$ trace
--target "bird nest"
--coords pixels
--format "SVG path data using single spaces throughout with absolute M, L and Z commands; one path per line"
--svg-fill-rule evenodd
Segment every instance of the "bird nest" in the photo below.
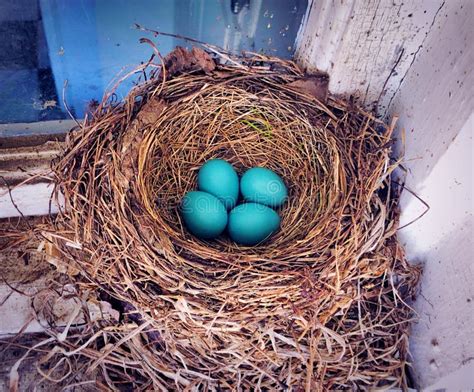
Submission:
M 107 387 L 160 390 L 319 390 L 407 385 L 408 335 L 412 312 L 405 301 L 413 294 L 420 271 L 407 263 L 396 235 L 398 224 L 397 197 L 389 177 L 395 165 L 389 160 L 393 129 L 349 101 L 327 95 L 327 75 L 306 75 L 295 63 L 260 55 L 213 58 L 204 50 L 178 48 L 156 65 L 152 62 L 142 65 L 143 80 L 118 104 L 108 95 L 70 136 L 64 153 L 54 164 L 58 194 L 64 195 L 65 207 L 56 219 L 57 229 L 68 236 L 52 236 L 58 249 L 92 286 L 118 306 L 123 314 L 119 326 L 94 324 L 89 336 L 67 342 L 67 349 L 91 364 L 99 380 Z M 178 209 L 184 193 L 196 188 L 197 171 L 205 161 L 215 158 L 226 159 L 240 173 L 253 166 L 265 166 L 282 176 L 289 192 L 288 202 L 280 208 L 281 228 L 269 240 L 252 248 L 238 245 L 225 236 L 212 241 L 199 240 L 185 230 Z M 64 348 L 54 355 L 64 355 Z

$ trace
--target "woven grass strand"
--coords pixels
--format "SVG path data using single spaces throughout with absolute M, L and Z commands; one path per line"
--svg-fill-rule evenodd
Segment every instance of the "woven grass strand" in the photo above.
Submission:
M 307 391 L 371 387 L 406 386 L 409 325 L 413 314 L 406 301 L 413 295 L 420 271 L 408 264 L 395 234 L 398 223 L 397 196 L 390 184 L 390 150 L 392 129 L 351 103 L 331 96 L 326 103 L 287 85 L 305 76 L 293 62 L 260 56 L 242 59 L 248 67 L 235 67 L 218 64 L 216 70 L 206 73 L 197 71 L 161 78 L 156 74 L 132 90 L 120 105 L 104 101 L 82 127 L 71 134 L 63 155 L 53 166 L 66 206 L 56 221 L 58 231 L 66 232 L 83 250 L 72 250 L 60 239 L 55 244 L 92 285 L 128 305 L 129 316 L 121 326 L 91 326 L 94 338 L 69 340 L 60 344 L 90 362 L 89 372 L 96 371 L 101 383 L 115 389 L 123 382 L 138 390 L 303 390 Z M 262 245 L 242 248 L 225 237 L 209 242 L 200 240 L 187 233 L 179 217 L 179 203 L 184 194 L 195 187 L 198 167 L 211 158 L 228 159 L 240 174 L 252 166 L 265 166 L 280 174 L 289 188 L 289 200 L 279 211 L 282 220 L 281 229 Z M 100 340 L 115 346 L 103 352 Z M 131 333 L 134 325 L 140 333 Z

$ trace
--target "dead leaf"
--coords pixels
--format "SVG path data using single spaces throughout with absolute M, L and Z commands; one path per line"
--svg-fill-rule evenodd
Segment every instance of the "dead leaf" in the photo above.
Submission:
M 310 75 L 294 81 L 287 84 L 287 86 L 294 90 L 314 97 L 323 103 L 327 102 L 329 79 L 329 75 L 323 73 L 316 75 Z
M 195 71 L 202 71 L 206 73 L 209 73 L 215 69 L 216 65 L 214 61 L 209 54 L 202 49 L 194 46 L 191 51 L 179 46 L 178 46 L 164 58 L 164 63 L 167 75 L 171 75 L 173 76 L 181 73 Z
M 70 276 L 74 276 L 78 275 L 80 271 L 64 259 L 61 253 L 58 248 L 54 242 L 53 238 L 48 232 L 43 232 L 43 235 L 49 240 L 44 242 L 44 250 L 46 254 L 46 261 L 56 267 L 58 272 L 66 274 Z

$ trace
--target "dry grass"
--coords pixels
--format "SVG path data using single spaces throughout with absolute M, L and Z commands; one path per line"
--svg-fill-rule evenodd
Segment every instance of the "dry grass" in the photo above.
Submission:
M 48 360 L 69 362 L 63 385 L 79 382 L 73 369 L 79 365 L 101 389 L 130 387 L 136 390 L 320 390 L 395 386 L 406 387 L 408 333 L 413 312 L 405 302 L 414 294 L 420 271 L 408 264 L 395 234 L 398 226 L 397 193 L 391 188 L 390 175 L 395 166 L 389 161 L 392 129 L 351 103 L 329 96 L 327 103 L 287 85 L 305 76 L 294 63 L 261 56 L 239 59 L 243 66 L 219 65 L 213 70 L 198 68 L 173 75 L 151 71 L 151 77 L 131 91 L 123 103 L 102 102 L 93 115 L 70 135 L 66 151 L 53 167 L 61 191 L 65 196 L 66 208 L 56 219 L 55 244 L 68 261 L 81 270 L 87 286 L 117 299 L 125 315 L 120 325 L 91 324 L 83 331 L 56 342 L 56 350 Z M 263 245 L 242 248 L 224 237 L 212 242 L 200 241 L 185 231 L 177 210 L 183 194 L 196 186 L 196 173 L 202 162 L 215 157 L 228 159 L 239 172 L 256 165 L 268 167 L 280 174 L 289 188 L 289 201 L 281 209 L 282 229 Z

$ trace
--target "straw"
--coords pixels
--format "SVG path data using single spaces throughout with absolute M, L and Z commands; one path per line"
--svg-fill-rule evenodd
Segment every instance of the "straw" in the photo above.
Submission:
M 162 62 L 171 72 L 152 72 L 143 83 L 134 88 L 122 103 L 102 102 L 91 116 L 71 134 L 63 154 L 52 167 L 66 206 L 55 221 L 55 231 L 79 246 L 72 247 L 60 236 L 51 237 L 65 259 L 81 272 L 81 280 L 120 304 L 125 315 L 119 326 L 92 324 L 85 335 L 70 337 L 57 345 L 56 360 L 72 349 L 77 360 L 100 385 L 114 390 L 126 385 L 134 390 L 322 390 L 396 386 L 407 388 L 408 335 L 413 313 L 407 302 L 414 294 L 420 271 L 406 262 L 404 252 L 395 235 L 398 225 L 398 195 L 389 178 L 395 166 L 390 159 L 393 126 L 388 127 L 350 101 L 330 96 L 325 100 L 291 84 L 306 77 L 294 62 L 252 54 L 239 59 L 240 67 L 213 59 L 202 50 L 184 51 L 180 49 Z M 215 158 L 227 159 L 241 175 L 249 167 L 264 166 L 281 175 L 289 190 L 288 202 L 280 209 L 281 229 L 265 242 L 253 247 L 238 246 L 225 236 L 213 241 L 202 241 L 187 232 L 179 216 L 179 205 L 184 193 L 196 187 L 197 170 L 205 161 Z M 62 384 L 86 382 L 67 376 Z

